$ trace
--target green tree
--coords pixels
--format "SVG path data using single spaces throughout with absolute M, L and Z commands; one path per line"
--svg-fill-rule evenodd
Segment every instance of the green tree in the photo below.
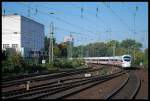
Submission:
M 62 56 L 60 56 L 61 54 L 61 52 L 57 44 L 56 46 L 55 44 L 54 49 L 54 57 L 58 58 Z
M 144 62 L 143 62 L 146 68 L 148 68 L 148 49 L 147 47 L 144 51 Z
M 123 40 L 121 43 L 121 47 L 126 48 L 124 49 L 128 50 L 128 55 L 130 53 L 135 49 L 136 50 L 140 50 L 140 49 L 142 46 L 142 44 L 138 42 L 134 41 L 136 40 L 129 39 L 125 39 L 127 40 Z
M 141 61 L 143 64 L 144 58 L 144 53 L 141 51 L 136 51 L 135 54 L 135 59 L 134 63 L 135 65 L 139 65 Z
M 2 72 L 5 76 L 6 73 L 6 75 L 10 73 L 14 73 L 15 74 L 19 73 L 23 73 L 26 66 L 26 65 L 21 55 L 22 54 L 16 53 L 8 53 L 7 55 L 7 59 L 3 61 L 2 62 Z
M 79 57 L 81 53 L 80 52 L 80 48 L 78 47 L 73 47 L 72 51 L 73 49 L 73 58 L 75 58 Z
M 58 46 L 60 50 L 60 57 L 62 58 L 66 58 L 67 56 L 67 45 L 64 43 L 60 43 Z
M 120 45 L 120 43 L 116 40 L 112 40 L 108 42 L 107 43 L 107 47 L 113 47 L 114 46 L 119 47 Z

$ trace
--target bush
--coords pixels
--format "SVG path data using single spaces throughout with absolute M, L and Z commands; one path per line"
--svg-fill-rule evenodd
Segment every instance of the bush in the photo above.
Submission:
M 54 66 L 61 69 L 64 69 L 68 68 L 68 69 L 72 68 L 76 68 L 80 67 L 84 65 L 84 61 L 83 60 L 75 59 L 71 60 L 67 59 L 57 59 L 56 61 L 55 59 Z
M 55 70 L 57 68 L 53 65 L 52 61 L 51 63 L 46 63 L 44 67 L 44 64 L 43 67 L 50 71 L 51 70 Z
M 84 60 L 78 59 L 74 59 L 72 64 L 73 64 L 74 69 L 75 68 L 78 68 L 82 66 L 84 66 L 85 63 Z
M 41 64 L 35 64 L 32 58 L 28 58 L 24 59 L 21 55 L 17 53 L 12 53 L 14 54 L 7 54 L 6 59 L 4 60 L 2 60 L 2 75 L 6 76 L 9 75 L 9 76 L 13 75 L 22 74 L 26 74 L 38 72 L 49 71 L 49 72 L 54 71 L 60 69 L 65 69 L 78 68 L 84 65 L 84 61 L 83 60 L 75 59 L 71 60 L 67 59 L 55 59 L 53 64 L 51 61 L 51 63 Z
M 14 54 L 8 54 L 6 60 L 3 60 L 2 63 L 2 71 L 3 75 L 12 74 L 16 74 L 25 72 L 24 71 L 24 66 L 26 65 L 23 59 L 20 54 L 16 53 L 12 53 Z

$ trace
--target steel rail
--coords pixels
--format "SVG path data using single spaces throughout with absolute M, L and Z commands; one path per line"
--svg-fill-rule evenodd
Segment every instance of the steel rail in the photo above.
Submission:
M 127 74 L 128 77 L 127 78 L 119 87 L 115 89 L 110 93 L 103 98 L 105 99 L 109 99 L 117 93 L 128 83 L 129 79 L 129 74 Z
M 42 79 L 40 78 L 49 79 L 56 77 L 65 76 L 79 73 L 86 72 L 89 70 L 91 70 L 91 68 L 89 69 L 76 70 L 69 72 L 67 72 L 55 73 L 43 75 L 40 75 L 32 77 L 21 79 L 16 80 L 7 82 L 6 83 L 2 83 L 2 87 L 7 87 L 19 84 L 27 83 L 25 82 L 29 81 L 34 81 L 32 80 L 36 81 L 35 80 L 39 81 Z
M 141 80 L 139 78 L 137 86 L 133 93 L 130 97 L 130 99 L 134 99 L 138 92 L 141 86 Z
M 15 98 L 15 96 L 11 96 L 11 97 L 6 97 L 6 100 L 7 98 Z M 105 76 L 105 77 L 103 76 L 103 78 L 109 77 L 109 75 Z M 88 78 L 88 80 L 92 79 L 92 78 Z M 71 85 L 75 83 L 72 83 L 72 82 L 70 83 Z M 93 79 L 96 78 L 95 76 Z M 81 82 L 81 81 L 78 81 L 78 82 Z M 22 94 L 22 95 L 25 95 L 25 94 Z M 18 96 L 18 97 L 21 97 L 21 96 Z M 83 83 L 84 81 L 82 81 Z M 57 87 L 58 85 L 56 85 Z M 69 85 L 69 83 L 68 84 Z M 64 84 L 64 85 L 66 85 Z M 102 78 L 102 77 L 101 77 Z M 47 89 L 48 90 L 48 89 Z M 44 90 L 43 90 L 44 91 Z M 33 93 L 34 94 L 34 93 Z M 16 97 L 17 97 L 17 96 Z
M 89 88 L 101 83 L 107 81 L 111 79 L 119 76 L 125 73 L 123 73 L 122 71 L 122 73 L 115 75 L 111 76 L 113 75 L 106 77 L 108 78 L 100 79 L 99 79 L 95 81 L 88 81 L 90 82 L 83 84 L 85 85 L 80 85 L 76 87 L 69 89 L 67 89 L 61 92 L 59 92 L 55 94 L 51 95 L 46 95 L 48 96 L 44 95 L 44 97 L 40 97 L 41 100 L 41 98 L 44 99 L 61 99 L 67 96 L 69 96 L 75 93 L 77 93 L 81 91 Z
M 115 89 L 109 94 L 104 98 L 107 99 L 134 99 L 134 98 L 136 95 L 140 87 L 141 82 L 139 78 L 138 80 L 138 78 L 135 74 L 131 74 L 134 72 L 129 72 L 128 75 L 129 79 L 128 79 L 121 84 L 121 86 Z M 134 82 L 135 79 L 136 82 Z M 131 90 L 133 91 L 130 91 Z M 131 93 L 128 93 L 129 92 Z

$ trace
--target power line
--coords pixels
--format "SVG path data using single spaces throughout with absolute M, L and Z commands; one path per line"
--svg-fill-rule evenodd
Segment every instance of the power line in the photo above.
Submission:
M 61 28 L 60 27 L 54 27 L 55 28 L 61 29 L 69 32 L 73 32 L 73 31 L 67 29 Z M 11 16 L 9 18 L 12 18 L 14 23 L 14 19 L 17 24 L 17 21 L 21 21 L 15 17 Z M 126 32 L 126 31 L 121 31 L 121 30 L 119 31 L 119 30 L 113 30 L 111 32 Z M 138 32 L 149 32 L 147 30 L 139 30 L 139 31 L 137 31 L 137 34 Z M 45 19 L 40 19 L 38 17 L 35 17 L 38 18 L 39 20 L 44 21 L 46 23 L 46 20 Z M 48 25 L 42 23 L 44 25 L 48 28 L 49 28 Z M 104 31 L 99 33 L 106 33 L 107 31 Z M 10 10 L 7 9 L 7 12 L 11 12 Z M 90 35 L 90 36 L 95 34 L 87 34 L 87 35 Z M 80 34 L 83 34 L 83 35 L 87 33 L 80 33 Z M 7 30 L 10 30 L 10 29 L 7 29 Z M 79 34 L 79 32 L 77 32 Z M 12 30 L 15 31 L 15 30 Z M 12 10 L 12 9 L 11 9 Z M 40 22 L 41 23 L 41 22 Z M 105 23 L 105 22 L 104 22 Z
M 85 20 L 86 18 L 89 23 L 89 21 L 92 22 L 94 21 L 90 21 L 92 20 L 85 17 L 84 18 Z M 82 14 L 84 10 L 82 6 L 81 8 L 81 12 Z M 101 19 L 98 17 L 104 24 L 106 23 Z M 44 5 L 45 6 L 41 5 L 44 7 L 48 9 L 48 7 L 47 7 Z M 95 33 L 88 30 L 90 32 L 94 34 L 97 34 Z M 91 25 L 95 25 L 96 24 L 93 24 Z M 63 13 L 62 10 L 61 13 Z M 53 9 L 52 7 L 51 9 Z M 81 15 L 83 16 L 83 14 Z M 94 26 L 96 27 L 98 26 Z M 98 10 L 98 9 L 97 8 L 97 10 Z M 69 14 L 70 14 L 70 13 L 69 12 Z M 71 13 L 71 15 L 72 15 L 72 14 Z M 57 16 L 57 18 L 58 18 L 58 17 Z M 82 18 L 83 18 L 84 17 L 82 17 Z M 103 27 L 103 26 L 102 25 L 102 27 Z
M 82 37 L 84 35 L 84 37 L 90 36 L 88 37 L 90 37 L 94 35 L 95 34 L 93 34 L 81 33 L 68 30 L 64 29 L 59 27 L 60 28 L 56 27 L 54 28 L 56 28 L 65 30 L 69 32 L 71 32 L 77 34 L 81 34 Z M 9 17 L 11 18 L 15 20 L 16 20 L 16 22 L 20 20 L 15 17 Z M 10 30 L 12 32 L 12 31 L 16 31 L 17 30 L 4 29 L 2 30 Z M 12 33 L 8 33 L 11 34 L 12 34 Z M 85 35 L 86 34 L 86 36 Z
M 92 35 L 94 34 L 92 34 L 90 32 L 89 36 L 90 34 Z M 39 9 L 38 12 L 39 14 Z M 37 18 L 38 18 L 38 17 L 37 16 Z M 85 17 L 84 16 L 84 18 L 85 18 Z M 80 27 L 80 29 L 81 29 L 81 28 Z
M 123 6 L 124 4 L 124 7 L 126 7 L 132 15 L 134 12 L 124 3 L 126 2 L 122 2 L 121 2 Z
M 122 19 L 111 7 L 104 3 L 103 4 L 115 15 L 118 19 L 119 17 L 120 22 L 127 28 L 128 28 L 129 31 L 131 31 L 131 29 Z
M 92 35 L 93 37 L 93 34 L 89 34 L 83 33 L 76 32 L 65 29 L 58 27 L 54 27 L 56 28 L 70 32 L 73 32 L 74 33 L 83 35 L 86 34 L 87 37 L 87 35 L 90 36 Z M 12 17 L 8 17 L 14 20 L 13 21 L 15 20 L 17 24 L 17 21 L 21 21 L 15 17 L 11 16 Z M 7 30 L 8 30 L 12 32 L 12 31 L 16 31 L 17 30 L 13 30 L 4 28 L 2 29 L 6 31 Z M 49 27 L 45 25 L 48 29 Z M 9 9 L 8 11 L 10 12 Z M 11 32 L 10 34 L 12 34 Z M 43 21 L 43 20 L 42 19 L 42 21 Z
M 76 34 L 83 34 L 84 35 L 85 34 L 89 36 L 93 35 L 95 34 L 91 34 L 81 33 L 77 32 L 79 33 L 76 32 Z M 19 19 L 14 18 L 16 17 L 10 17 L 16 19 L 17 20 Z M 49 27 L 45 25 L 47 28 Z M 74 31 L 70 31 L 68 32 L 72 32 Z M 44 18 L 42 21 L 45 20 Z M 37 17 L 36 16 L 36 18 L 37 18 Z M 59 28 L 60 30 L 60 27 Z M 61 27 L 61 29 L 62 29 L 62 28 Z M 65 30 L 66 30 L 66 29 L 65 28 Z
M 94 35 L 92 35 L 87 33 L 84 33 L 77 32 L 66 29 L 58 27 L 55 26 L 55 28 L 59 30 L 63 30 L 67 32 L 71 32 L 77 34 L 84 35 L 85 37 L 85 34 L 87 35 L 86 36 L 90 36 L 90 37 Z
M 81 8 L 81 13 L 82 17 L 81 17 L 83 20 L 83 12 L 84 10 L 82 6 Z M 89 19 L 84 16 L 84 20 L 85 18 L 89 23 L 89 21 L 92 22 L 94 22 L 90 20 L 92 19 Z M 41 5 L 44 7 L 48 9 L 48 7 L 44 5 L 45 6 Z M 70 15 L 74 15 L 75 14 L 69 13 Z M 93 23 L 91 24 L 96 26 L 94 27 L 98 27 L 94 24 Z M 62 12 L 61 10 L 61 13 L 64 13 L 64 11 Z M 75 15 L 78 16 L 80 15 Z M 53 9 L 52 7 L 51 9 Z M 95 32 L 94 34 L 96 34 Z M 60 11 L 59 10 L 59 12 L 60 12 Z
M 15 17 L 11 16 L 9 16 L 10 20 L 12 18 L 13 20 L 14 18 L 13 23 L 15 19 L 16 24 L 17 23 L 19 23 L 16 21 L 21 21 Z M 40 20 L 45 22 L 46 24 L 47 22 L 48 21 L 44 19 L 40 19 L 38 17 L 34 17 L 37 19 L 37 18 Z M 45 25 L 45 27 L 49 28 L 48 25 L 44 24 L 40 22 L 38 23 L 40 23 L 44 25 Z M 8 10 L 6 11 L 11 13 L 11 11 L 7 9 Z M 21 16 L 23 15 L 21 14 L 20 14 Z M 23 21 L 25 21 L 24 18 Z M 35 18 L 31 19 L 32 20 Z M 35 22 L 37 22 L 36 20 Z M 11 10 L 12 10 L 12 9 L 11 8 Z M 19 13 L 18 12 L 18 14 L 19 14 Z M 12 13 L 12 15 L 13 15 L 13 14 Z
M 44 14 L 52 17 L 60 21 L 72 26 L 77 28 L 80 29 L 84 30 L 91 33 L 92 34 L 94 34 L 94 32 L 84 28 L 80 26 L 75 25 L 67 21 L 65 21 L 65 20 L 55 16 L 50 15 L 50 13 L 41 11 L 41 10 L 38 11 Z M 22 5 L 27 6 L 25 4 Z M 30 7 L 30 9 L 34 9 L 32 8 Z
M 106 26 L 107 29 L 108 25 L 104 22 L 104 20 L 98 16 L 98 12 L 99 12 L 99 10 L 98 7 L 96 8 L 96 14 L 97 16 L 96 17 L 97 17 L 97 19 L 99 19 Z M 89 15 L 94 16 L 93 14 L 88 13 Z M 106 33 L 106 31 L 101 33 Z M 81 7 L 77 7 L 77 8 L 81 8 Z M 104 26 L 102 26 L 105 29 L 105 27 Z M 86 18 L 87 20 L 90 20 Z M 100 31 L 97 31 L 100 32 Z M 73 5 L 74 6 L 74 5 Z M 85 18 L 85 17 L 84 18 Z M 99 23 L 98 23 L 99 24 Z M 96 27 L 97 27 L 97 26 Z

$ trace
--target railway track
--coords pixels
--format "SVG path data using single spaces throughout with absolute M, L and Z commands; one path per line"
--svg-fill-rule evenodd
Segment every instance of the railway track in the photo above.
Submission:
M 51 75 L 47 77 L 48 76 L 43 76 L 40 78 L 34 79 L 36 78 L 30 79 L 29 78 L 30 82 L 30 87 L 31 89 L 39 86 L 46 85 L 46 83 L 50 84 L 55 83 L 59 80 L 63 80 L 71 78 L 76 78 L 81 77 L 79 78 L 83 77 L 83 74 L 87 72 L 91 72 L 99 70 L 102 70 L 102 68 L 93 69 L 91 68 L 89 69 L 82 69 L 82 71 L 76 71 L 75 73 L 75 71 L 68 73 L 63 74 L 54 76 L 52 75 Z M 27 81 L 22 81 L 22 83 L 20 79 L 19 81 L 14 82 L 10 82 L 8 85 L 2 86 L 2 95 L 7 95 L 7 93 L 10 93 L 11 95 L 11 92 L 25 91 L 26 89 Z
M 28 93 L 32 91 L 37 89 L 41 89 L 50 87 L 54 87 L 50 85 L 54 85 L 54 86 L 58 83 L 69 81 L 74 80 L 82 79 L 85 77 L 75 77 L 77 78 L 73 77 L 75 78 L 66 78 L 65 80 L 65 78 L 53 81 L 48 83 L 35 86 L 31 88 L 27 91 L 26 89 L 22 89 L 16 90 L 5 92 L 1 95 L 6 96 L 12 96 L 22 94 L 24 93 Z
M 109 94 L 104 98 L 107 99 L 134 99 L 140 87 L 141 83 L 140 79 L 135 75 L 133 71 L 128 71 L 128 77 L 129 77 L 126 81 L 121 84 L 123 85 L 119 85 L 121 86 L 115 89 Z
M 71 94 L 73 93 L 89 87 L 99 83 L 102 82 L 103 82 L 110 79 L 123 74 L 125 72 L 121 71 L 110 75 L 104 76 L 96 76 L 89 78 L 75 78 L 73 79 L 69 82 L 64 80 L 63 83 L 47 84 L 48 85 L 38 87 L 30 90 L 31 91 L 25 92 L 18 92 L 13 94 L 13 93 L 9 95 L 5 94 L 7 95 L 3 96 L 3 99 L 15 99 L 13 98 L 18 99 L 37 99 L 35 98 L 42 99 L 46 99 L 44 98 L 52 99 L 50 98 L 54 99 L 61 98 L 64 96 L 68 96 L 66 95 Z M 74 89 L 75 88 L 77 89 Z
M 43 72 L 43 73 L 31 73 L 32 74 L 16 75 L 16 76 L 11 76 L 11 77 L 3 77 L 2 80 L 3 83 L 6 83 L 12 81 L 12 80 L 25 79 L 25 78 L 34 77 L 34 76 L 47 75 L 47 74 L 56 74 L 56 73 L 71 72 L 71 71 L 75 71 L 75 70 L 82 70 L 85 69 L 84 67 L 83 69 L 67 69 L 67 70 L 54 70 L 50 72 Z M 87 69 L 87 68 L 86 69 Z
M 33 76 L 29 75 L 29 77 L 21 79 L 17 79 L 10 81 L 6 82 L 2 82 L 2 88 L 3 88 L 15 85 L 24 84 L 28 81 L 32 81 L 30 82 L 34 81 L 38 81 L 38 82 L 43 80 L 55 78 L 58 78 L 62 76 L 67 76 L 75 74 L 83 73 L 94 69 L 90 68 L 85 68 L 83 69 L 77 69 L 68 71 L 58 72 L 59 73 L 46 74 Z

